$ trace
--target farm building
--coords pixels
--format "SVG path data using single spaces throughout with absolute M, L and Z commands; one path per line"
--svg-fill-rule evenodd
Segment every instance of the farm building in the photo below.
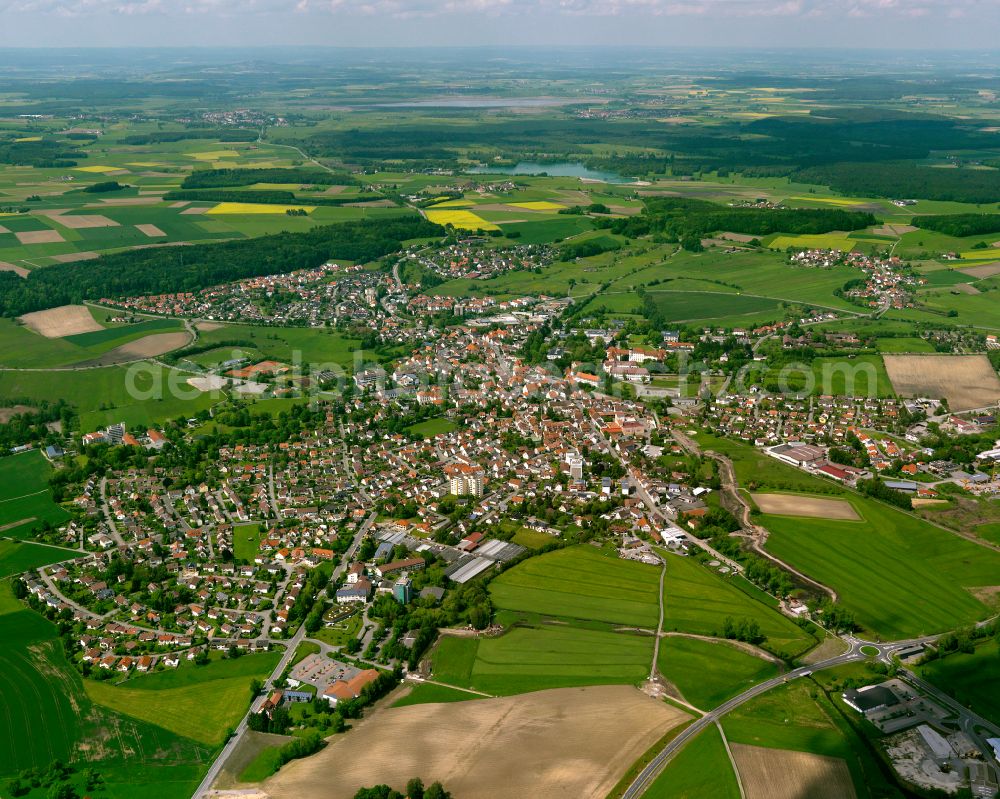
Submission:
M 856 689 L 850 689 L 844 692 L 842 697 L 847 704 L 861 714 L 867 716 L 877 711 L 899 704 L 899 699 L 891 689 L 882 685 L 875 685 Z

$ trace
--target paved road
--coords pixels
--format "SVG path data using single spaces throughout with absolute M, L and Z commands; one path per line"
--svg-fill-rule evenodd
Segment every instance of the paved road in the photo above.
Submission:
M 248 728 L 248 718 L 259 704 L 262 698 L 260 697 L 254 700 L 230 739 L 219 754 L 193 795 L 193 799 L 207 796 L 212 785 L 218 777 L 227 761 L 239 744 Z M 287 650 L 265 683 L 265 695 L 284 671 L 294 656 L 296 648 L 306 637 L 305 625 L 302 624 L 296 634 L 286 642 Z M 350 547 L 333 573 L 333 580 L 338 579 L 352 559 L 360 544 L 362 539 L 378 516 L 373 512 L 366 520 L 357 533 Z M 321 644 L 321 648 L 327 645 L 317 642 Z
M 254 700 L 232 735 L 212 765 L 193 795 L 193 799 L 197 799 L 208 796 L 210 788 L 218 777 L 228 759 L 236 749 L 248 729 L 248 720 L 250 715 L 259 704 L 263 697 L 259 697 Z M 280 676 L 291 661 L 298 645 L 305 636 L 305 626 L 303 623 L 295 635 L 287 641 L 287 650 L 265 683 L 265 696 L 274 683 Z
M 852 646 L 851 652 L 808 666 L 801 667 L 757 685 L 697 719 L 664 747 L 640 773 L 622 795 L 622 799 L 637 799 L 646 791 L 659 775 L 667 763 L 686 743 L 694 738 L 708 726 L 714 724 L 725 715 L 754 698 L 784 683 L 818 671 L 865 659 L 865 655 L 860 652 L 860 646 Z

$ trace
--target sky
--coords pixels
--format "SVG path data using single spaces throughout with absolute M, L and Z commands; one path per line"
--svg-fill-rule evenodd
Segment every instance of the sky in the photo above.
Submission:
M 331 46 L 570 45 L 875 48 L 940 50 L 1000 48 L 1000 0 L 0 0 L 0 47 L 327 45 Z

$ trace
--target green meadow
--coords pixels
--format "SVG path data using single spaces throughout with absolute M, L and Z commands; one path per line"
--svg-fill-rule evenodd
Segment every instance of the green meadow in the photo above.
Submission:
M 3 696 L 5 711 L 0 718 L 0 777 L 14 776 L 19 771 L 34 767 L 44 771 L 55 758 L 98 772 L 104 780 L 103 795 L 113 799 L 129 799 L 139 793 L 152 799 L 181 799 L 190 796 L 214 753 L 194 740 L 182 737 L 156 725 L 110 711 L 92 703 L 77 672 L 67 663 L 54 626 L 13 600 L 8 582 L 0 582 L 0 637 L 5 642 L 0 654 L 0 692 Z
M 920 675 L 946 692 L 967 707 L 995 723 L 1000 723 L 1000 694 L 994 689 L 1000 679 L 1000 653 L 997 638 L 992 638 L 979 643 L 973 653 L 954 652 L 943 658 L 931 661 L 919 667 Z
M 649 799 L 701 799 L 710 796 L 714 799 L 740 799 L 741 794 L 735 773 L 721 735 L 715 726 L 709 726 L 690 741 L 669 761 L 664 769 L 643 795 Z
M 759 521 L 771 532 L 766 545 L 769 552 L 837 591 L 841 604 L 853 611 L 859 623 L 869 632 L 893 640 L 944 631 L 985 618 L 992 609 L 975 597 L 974 589 L 995 585 L 1000 569 L 1000 553 L 873 500 L 851 495 L 850 499 L 863 520 L 859 521 L 836 521 L 824 519 L 762 516 Z
M 764 647 L 784 657 L 794 657 L 813 647 L 817 643 L 815 638 L 779 612 L 754 596 L 760 592 L 741 578 L 720 575 L 701 565 L 693 558 L 664 554 L 667 569 L 664 587 L 664 630 L 707 636 L 721 635 L 724 622 L 728 617 L 737 622 L 743 619 L 755 620 L 766 637 Z
M 621 560 L 601 553 L 590 547 L 579 546 L 560 549 L 529 560 L 505 572 L 491 582 L 489 589 L 495 606 L 500 609 L 650 628 L 655 628 L 658 621 L 658 599 L 659 569 L 637 562 Z
M 702 710 L 710 710 L 759 683 L 770 679 L 779 673 L 779 666 L 725 642 L 675 636 L 668 636 L 661 641 L 657 664 L 658 671 L 678 689 L 687 701 Z
M 435 680 L 496 695 L 510 695 L 551 688 L 614 684 L 638 684 L 648 676 L 654 641 L 648 636 L 586 629 L 568 624 L 549 623 L 536 626 L 518 626 L 496 638 L 472 639 L 445 637 L 432 654 L 432 676 Z
M 69 518 L 69 514 L 53 501 L 51 491 L 48 487 L 48 477 L 51 472 L 51 467 L 40 451 L 35 450 L 0 458 L 0 535 L 13 538 L 29 537 L 34 529 L 44 521 L 57 526 Z

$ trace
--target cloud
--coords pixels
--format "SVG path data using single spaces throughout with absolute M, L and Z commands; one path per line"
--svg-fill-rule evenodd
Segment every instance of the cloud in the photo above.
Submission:
M 228 18 L 239 16 L 313 16 L 318 17 L 383 16 L 396 19 L 428 18 L 453 15 L 534 17 L 679 17 L 731 19 L 762 17 L 800 17 L 813 19 L 827 17 L 831 19 L 878 17 L 915 18 L 937 15 L 943 19 L 973 16 L 977 11 L 996 8 L 996 0 L 360 0 L 180 0 L 0 0 L 0 12 L 6 15 L 78 17 L 120 15 L 133 17 L 156 16 L 198 16 Z

